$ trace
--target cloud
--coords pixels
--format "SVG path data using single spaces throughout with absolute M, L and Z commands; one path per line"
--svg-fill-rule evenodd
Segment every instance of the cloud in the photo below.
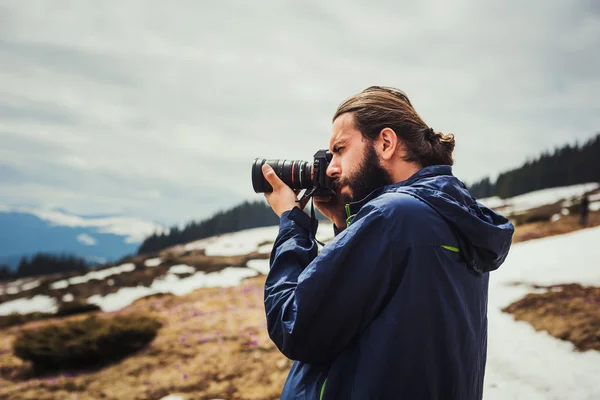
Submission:
M 76 237 L 77 241 L 87 246 L 92 246 L 96 245 L 97 241 L 92 237 L 86 234 L 81 234 Z
M 225 1 L 208 6 L 194 1 L 102 2 L 14 2 L 0 10 L 0 203 L 63 208 L 80 213 L 121 213 L 170 223 L 203 217 L 247 199 L 262 199 L 251 188 L 250 167 L 254 157 L 310 159 L 316 150 L 327 146 L 333 113 L 340 101 L 372 84 L 395 86 L 407 91 L 417 110 L 434 129 L 456 134 L 455 174 L 467 182 L 520 165 L 527 157 L 577 139 L 582 140 L 600 129 L 600 106 L 596 100 L 600 87 L 600 54 L 590 49 L 600 48 L 600 13 L 595 2 L 542 1 L 494 3 L 490 2 L 429 0 L 411 4 L 395 3 L 304 2 L 290 5 L 274 1 L 243 4 Z

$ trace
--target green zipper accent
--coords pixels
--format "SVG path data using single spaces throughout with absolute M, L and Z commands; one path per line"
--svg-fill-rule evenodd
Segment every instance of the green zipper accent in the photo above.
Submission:
M 348 227 L 355 216 L 357 214 L 351 215 L 350 204 L 346 204 L 345 207 L 347 217 L 346 222 L 346 226 Z
M 442 245 L 441 247 L 442 247 L 448 250 L 458 253 L 460 252 L 459 248 L 458 248 L 451 246 Z
M 322 386 L 319 400 L 323 400 L 323 398 L 326 382 L 327 384 L 327 378 L 326 378 Z

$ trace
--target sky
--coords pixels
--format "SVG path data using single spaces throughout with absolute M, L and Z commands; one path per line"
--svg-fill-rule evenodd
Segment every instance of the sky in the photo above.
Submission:
M 516 167 L 545 150 L 591 138 L 600 128 L 600 4 L 597 0 L 461 1 L 426 0 L 401 2 L 305 1 L 216 2 L 190 1 L 0 0 L 0 205 L 63 209 L 80 215 L 119 214 L 172 224 L 201 219 L 245 201 L 265 199 L 251 188 L 251 165 L 255 158 L 300 159 L 310 161 L 317 150 L 328 146 L 332 115 L 343 100 L 371 85 L 390 86 L 405 90 L 419 114 L 435 130 L 456 135 L 454 174 L 467 183 Z

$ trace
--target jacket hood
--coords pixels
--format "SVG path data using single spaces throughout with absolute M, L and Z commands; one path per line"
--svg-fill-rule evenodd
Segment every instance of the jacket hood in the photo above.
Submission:
M 404 193 L 414 196 L 429 205 L 443 217 L 455 231 L 464 260 L 472 270 L 478 273 L 488 272 L 499 268 L 507 257 L 512 241 L 514 226 L 507 218 L 478 202 L 471 195 L 465 185 L 453 175 L 451 166 L 445 165 L 424 167 L 408 179 L 404 181 L 377 189 L 361 201 L 349 204 L 348 211 L 354 214 L 368 201 L 384 193 L 395 192 Z

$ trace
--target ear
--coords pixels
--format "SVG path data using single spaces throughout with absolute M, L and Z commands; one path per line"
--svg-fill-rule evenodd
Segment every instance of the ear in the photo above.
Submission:
M 393 157 L 396 151 L 398 143 L 398 138 L 394 130 L 390 128 L 384 128 L 379 134 L 377 146 L 380 153 L 382 159 L 388 161 Z

